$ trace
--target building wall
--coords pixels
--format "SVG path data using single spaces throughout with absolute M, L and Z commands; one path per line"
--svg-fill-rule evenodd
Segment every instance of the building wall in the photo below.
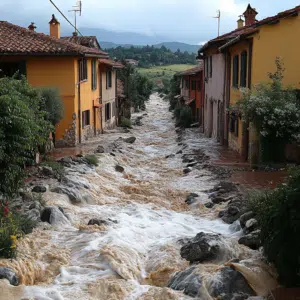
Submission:
M 225 61 L 224 54 L 220 53 L 217 53 L 216 49 L 208 50 L 205 54 L 206 57 L 212 56 L 212 77 L 211 77 L 205 73 L 205 82 L 204 111 L 204 131 L 207 137 L 212 137 L 215 139 L 220 139 L 220 134 L 224 131 L 223 127 L 224 127 L 222 120 L 224 120 L 224 110 L 223 106 L 224 96 L 224 89 L 225 79 L 224 75 L 225 69 Z M 205 64 L 204 69 L 206 69 L 207 62 L 205 59 Z
M 116 124 L 116 100 L 117 102 L 116 93 L 116 87 L 117 75 L 116 70 L 111 69 L 111 68 L 104 65 L 100 65 L 101 74 L 102 90 L 102 98 L 101 96 L 103 106 L 102 111 L 102 125 L 103 129 L 111 129 L 115 128 Z M 113 71 L 112 72 L 112 86 L 111 88 L 107 88 L 106 83 L 106 72 L 109 70 Z M 106 121 L 106 104 L 110 102 L 110 119 Z

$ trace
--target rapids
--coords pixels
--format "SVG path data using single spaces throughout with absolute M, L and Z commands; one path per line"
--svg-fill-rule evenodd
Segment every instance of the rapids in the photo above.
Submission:
M 18 259 L 12 262 L 0 261 L 0 265 L 6 265 L 12 267 L 20 277 L 22 286 L 10 289 L 7 293 L 23 294 L 22 299 L 49 300 L 74 300 L 99 299 L 111 300 L 126 299 L 163 300 L 192 299 L 182 293 L 166 288 L 171 275 L 188 267 L 188 262 L 181 258 L 179 239 L 190 238 L 202 231 L 206 232 L 219 233 L 228 238 L 228 251 L 219 263 L 224 263 L 234 257 L 245 259 L 255 255 L 252 251 L 238 245 L 236 239 L 239 233 L 235 233 L 212 212 L 202 205 L 208 200 L 205 192 L 216 184 L 213 174 L 206 170 L 194 170 L 187 175 L 183 174 L 184 165 L 180 154 L 166 158 L 169 154 L 176 154 L 183 147 L 178 145 L 174 122 L 168 108 L 168 103 L 154 94 L 147 104 L 147 111 L 136 115 L 143 115 L 142 126 L 137 126 L 126 134 L 115 131 L 98 137 L 91 142 L 90 147 L 109 144 L 119 138 L 133 136 L 137 138 L 134 145 L 123 143 L 121 150 L 114 157 L 108 153 L 98 154 L 99 166 L 93 170 L 82 165 L 72 166 L 66 170 L 68 179 L 75 183 L 88 195 L 86 203 L 73 205 L 66 195 L 47 192 L 44 196 L 48 206 L 62 206 L 69 219 L 53 226 L 42 225 L 20 242 Z M 195 131 L 187 134 L 185 153 L 198 148 L 205 142 L 208 156 L 215 155 L 214 149 L 215 145 L 209 140 L 194 135 Z M 200 194 L 199 201 L 188 207 L 184 200 L 190 192 Z M 107 225 L 86 226 L 91 218 L 110 220 Z M 116 163 L 126 169 L 123 174 L 115 171 Z M 207 277 L 211 276 L 216 266 L 207 270 Z M 18 295 L 4 299 L 20 299 Z

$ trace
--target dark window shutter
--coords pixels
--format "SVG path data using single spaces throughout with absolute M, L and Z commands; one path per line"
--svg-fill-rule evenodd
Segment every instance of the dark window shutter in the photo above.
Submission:
M 212 78 L 212 56 L 210 56 L 210 78 Z
M 235 57 L 234 55 L 233 62 L 233 87 L 238 87 L 238 82 L 239 66 L 239 57 L 237 54 Z
M 27 76 L 26 61 L 21 61 L 18 63 L 18 67 L 20 75 L 22 75 Z
M 247 53 L 245 50 L 243 53 L 242 51 L 241 58 L 241 63 L 240 80 L 240 86 L 242 87 L 246 87 L 247 71 Z

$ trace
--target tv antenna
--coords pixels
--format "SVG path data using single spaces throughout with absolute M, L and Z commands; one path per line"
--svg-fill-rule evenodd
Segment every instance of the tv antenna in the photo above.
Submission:
M 218 19 L 218 38 L 220 34 L 220 24 L 221 14 L 220 10 L 217 10 L 217 16 L 216 17 L 212 17 Z
M 72 10 L 69 10 L 69 12 L 74 12 L 75 20 L 75 32 L 77 35 L 78 30 L 77 29 L 77 14 L 78 12 L 80 17 L 82 13 L 82 1 L 80 0 L 81 1 L 77 1 L 75 6 L 72 6 Z

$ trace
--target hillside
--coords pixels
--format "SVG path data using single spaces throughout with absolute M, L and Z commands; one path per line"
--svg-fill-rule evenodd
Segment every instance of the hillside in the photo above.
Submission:
M 165 42 L 163 43 L 162 43 L 154 45 L 154 47 L 159 48 L 162 46 L 164 46 L 169 49 L 173 52 L 176 52 L 179 48 L 181 52 L 187 51 L 189 53 L 197 53 L 200 47 L 199 45 L 192 45 L 184 43 L 176 42 Z

